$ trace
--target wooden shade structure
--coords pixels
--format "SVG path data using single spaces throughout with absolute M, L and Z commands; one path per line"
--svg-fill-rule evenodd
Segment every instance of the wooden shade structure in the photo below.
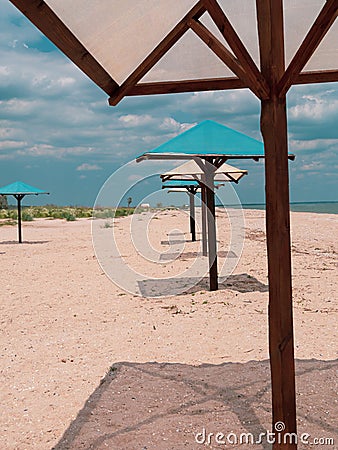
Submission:
M 198 182 L 194 183 L 186 182 L 179 181 L 179 183 L 168 183 L 170 184 L 164 182 L 162 185 L 162 189 L 168 189 L 168 192 L 187 192 L 189 197 L 189 213 L 190 225 L 191 241 L 194 242 L 196 241 L 196 228 L 195 205 L 195 195 L 200 189 Z M 201 237 L 204 243 L 204 236 Z
M 191 160 L 161 175 L 161 178 L 164 183 L 162 187 L 169 187 L 174 183 L 179 183 L 187 189 L 189 195 L 190 211 L 190 217 L 192 240 L 196 240 L 195 233 L 195 196 L 198 186 L 201 190 L 202 232 L 202 252 L 203 256 L 209 255 L 209 280 L 210 290 L 218 290 L 217 248 L 215 206 L 215 196 L 214 189 L 218 183 L 233 182 L 237 183 L 248 172 L 225 163 L 223 157 L 213 158 L 209 155 L 204 154 L 194 160 Z M 146 152 L 146 158 L 168 158 L 175 154 L 175 149 L 182 153 L 182 148 L 185 148 L 186 140 L 192 146 L 189 150 L 197 153 L 204 151 L 195 149 L 201 143 L 200 136 L 200 131 L 204 132 L 205 127 L 214 127 L 216 124 L 216 131 L 223 131 L 223 127 L 218 127 L 216 123 L 208 121 L 200 124 L 177 138 L 175 138 L 151 152 Z M 222 148 L 225 142 L 216 142 L 217 147 Z M 165 148 L 167 152 L 171 149 L 171 153 L 157 153 Z M 236 133 L 236 138 L 241 138 L 241 134 Z M 197 136 L 198 144 L 193 142 Z M 206 132 L 207 140 L 211 137 Z M 206 158 L 209 162 L 201 162 Z M 222 136 L 217 133 L 220 139 Z M 191 184 L 195 181 L 196 185 Z M 143 159 L 142 155 L 139 159 Z M 202 141 L 202 146 L 205 145 Z
M 10 195 L 14 196 L 17 201 L 18 217 L 18 242 L 22 244 L 22 232 L 21 219 L 22 221 L 21 212 L 21 203 L 23 199 L 26 195 L 30 195 L 49 194 L 48 192 L 42 190 L 18 181 L 18 182 L 13 183 L 0 188 L 0 195 Z
M 265 150 L 266 198 L 266 218 L 269 288 L 269 342 L 272 380 L 272 423 L 283 421 L 287 433 L 296 432 L 296 420 L 291 270 L 286 94 L 292 85 L 338 81 L 337 22 L 338 0 L 110 0 L 11 0 L 21 11 L 109 96 L 109 104 L 116 105 L 124 96 L 248 88 L 261 100 L 261 128 Z M 274 448 L 295 449 L 295 443 L 282 444 L 275 442 Z
M 135 161 L 140 162 L 147 159 L 159 160 L 168 159 L 193 159 L 178 167 L 162 175 L 163 180 L 175 177 L 179 179 L 196 179 L 200 181 L 202 206 L 202 243 L 203 255 L 209 255 L 209 270 L 210 290 L 218 290 L 217 254 L 215 212 L 215 200 L 214 193 L 215 181 L 220 180 L 227 182 L 231 181 L 237 183 L 247 172 L 225 163 L 229 159 L 252 159 L 257 161 L 265 157 L 263 144 L 259 141 L 219 123 L 209 120 L 205 120 L 155 148 L 140 155 Z M 294 155 L 288 154 L 289 159 L 294 159 Z
M 167 193 L 176 192 L 180 193 L 187 192 L 189 196 L 190 222 L 190 232 L 192 236 L 192 242 L 196 241 L 195 211 L 195 195 L 199 192 L 201 192 L 203 188 L 200 181 L 178 180 L 171 180 L 167 181 L 163 181 L 162 189 L 168 189 Z M 207 256 L 207 247 L 206 228 L 205 211 L 202 215 L 202 252 L 203 256 Z M 222 186 L 224 186 L 224 182 L 215 184 L 215 188 L 217 189 Z M 204 206 L 202 201 L 202 211 L 204 211 Z

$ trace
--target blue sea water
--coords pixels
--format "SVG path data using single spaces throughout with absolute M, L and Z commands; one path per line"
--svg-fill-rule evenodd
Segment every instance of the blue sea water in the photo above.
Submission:
M 291 211 L 300 212 L 308 212 L 321 213 L 334 214 L 338 214 L 338 202 L 306 202 L 302 203 L 300 202 L 296 202 L 290 204 Z M 244 204 L 241 206 L 245 209 L 258 209 L 265 210 L 265 204 Z

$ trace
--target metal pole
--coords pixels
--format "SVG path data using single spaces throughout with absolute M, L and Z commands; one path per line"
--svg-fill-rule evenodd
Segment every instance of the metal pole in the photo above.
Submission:
M 190 231 L 192 236 L 192 240 L 193 242 L 196 241 L 196 236 L 195 217 L 195 195 L 194 191 L 189 189 L 188 191 L 189 195 L 190 211 Z

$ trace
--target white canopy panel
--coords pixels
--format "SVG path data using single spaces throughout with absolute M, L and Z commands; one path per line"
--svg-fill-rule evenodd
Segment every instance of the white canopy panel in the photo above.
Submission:
M 195 179 L 200 180 L 204 172 L 197 162 L 193 160 L 190 160 L 185 163 L 161 175 L 161 178 L 164 178 L 168 180 L 190 180 L 190 181 Z M 237 168 L 226 163 L 223 163 L 220 167 L 216 169 L 215 174 L 215 181 L 223 182 L 234 181 L 238 181 L 242 176 L 247 174 L 248 171 Z
M 270 96 L 269 80 L 260 73 L 260 51 L 268 52 L 263 30 L 265 2 L 259 3 L 255 0 L 37 0 L 10 0 L 85 73 L 102 89 L 109 95 L 109 104 L 116 105 L 124 96 L 211 90 L 248 88 L 261 99 L 266 99 Z M 337 0 L 280 0 L 283 4 L 284 31 L 278 26 L 279 42 L 285 41 L 285 59 L 286 71 L 277 84 L 278 95 L 284 95 L 293 84 L 338 81 L 338 43 Z M 261 25 L 263 44 L 259 42 L 258 23 Z M 259 19 L 256 10 L 260 4 Z
M 143 60 L 187 13 L 197 2 L 196 0 L 181 0 L 177 1 L 167 0 L 102 0 L 98 1 L 90 0 L 45 0 L 48 5 L 112 77 L 116 81 L 121 84 L 134 69 L 140 65 Z
M 127 78 L 144 60 L 193 7 L 199 3 L 195 0 L 102 0 L 98 1 L 88 0 L 45 0 L 48 5 L 118 84 L 122 84 Z M 141 81 L 177 81 L 187 79 L 196 79 L 230 77 L 234 75 L 193 31 L 189 29 Z M 324 4 L 326 0 L 284 0 L 285 43 L 286 65 L 290 62 Z M 220 5 L 255 62 L 259 68 L 259 58 L 256 7 L 256 0 L 219 0 Z M 304 70 L 338 69 L 338 23 L 335 23 L 306 66 Z M 200 20 L 219 40 L 229 48 L 221 34 L 206 11 Z

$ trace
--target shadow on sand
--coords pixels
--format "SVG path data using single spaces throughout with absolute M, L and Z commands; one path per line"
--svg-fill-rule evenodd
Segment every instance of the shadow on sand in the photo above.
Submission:
M 194 366 L 182 364 L 156 363 L 135 363 L 121 362 L 114 365 L 91 396 L 54 449 L 59 450 L 99 449 L 140 450 L 201 449 L 207 447 L 195 441 L 196 433 L 214 433 L 222 432 L 226 436 L 233 431 L 240 439 L 240 433 L 252 433 L 254 437 L 254 444 L 240 445 L 226 445 L 232 448 L 255 449 L 270 449 L 271 445 L 264 441 L 259 444 L 255 443 L 260 433 L 271 431 L 271 395 L 269 362 L 266 360 L 243 363 L 227 363 L 219 365 L 208 365 Z M 337 380 L 335 376 L 338 366 L 338 361 L 296 360 L 296 368 L 298 423 L 298 434 L 307 433 L 311 435 L 309 439 L 325 437 L 334 439 L 338 443 L 336 399 Z M 212 445 L 207 448 L 225 448 L 225 445 L 217 444 L 212 440 Z M 203 434 L 196 436 L 202 442 Z M 321 447 L 333 449 L 334 445 Z M 299 445 L 300 449 L 310 447 Z
M 155 297 L 175 295 L 179 295 L 178 292 L 184 294 L 198 292 L 202 290 L 209 290 L 209 278 L 205 277 L 201 279 L 192 277 L 176 278 L 175 277 L 163 280 L 155 279 L 150 279 L 138 281 L 138 285 L 141 295 L 145 297 Z M 232 290 L 243 293 L 256 291 L 261 292 L 268 292 L 268 286 L 262 283 L 254 277 L 248 274 L 244 273 L 219 278 L 219 290 Z
M 28 245 L 45 244 L 51 241 L 25 241 L 25 240 L 21 243 L 20 243 L 16 240 L 12 240 L 10 241 L 1 241 L 0 244 L 5 245 L 12 245 L 14 244 L 23 245 L 27 244 Z
M 202 252 L 196 252 L 190 251 L 182 253 L 181 254 L 178 250 L 176 253 L 164 253 L 160 255 L 160 261 L 165 261 L 167 260 L 172 261 L 176 259 L 186 260 L 203 256 Z M 216 255 L 220 258 L 235 258 L 238 256 L 232 251 L 218 251 Z

